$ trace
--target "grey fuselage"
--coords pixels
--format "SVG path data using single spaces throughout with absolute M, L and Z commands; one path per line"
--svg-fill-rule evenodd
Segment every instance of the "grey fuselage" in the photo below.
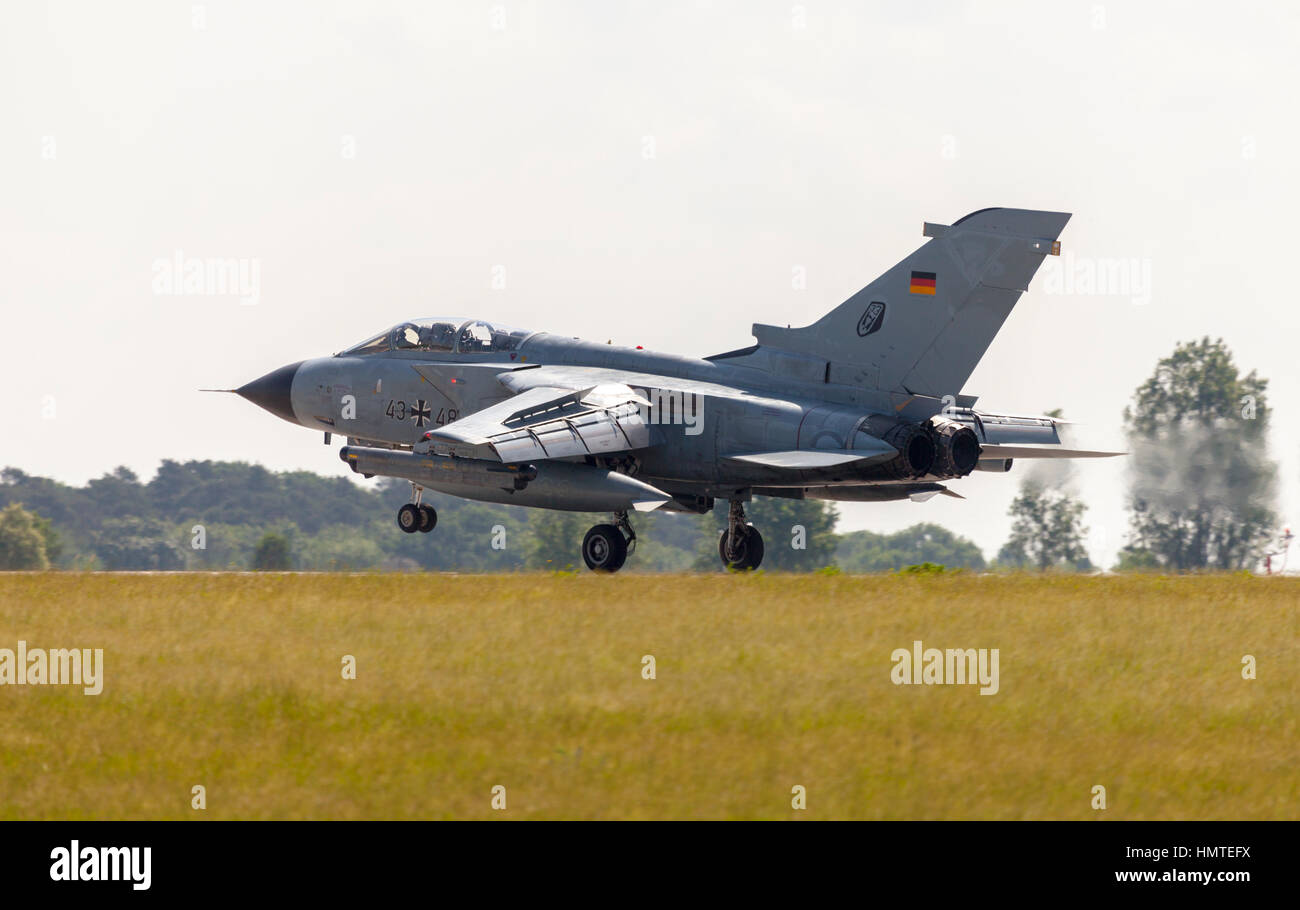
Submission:
M 510 353 L 442 353 L 394 351 L 320 358 L 301 362 L 292 373 L 290 396 L 293 421 L 311 429 L 347 436 L 352 444 L 407 447 L 419 442 L 426 432 L 509 398 L 530 384 L 583 389 L 602 383 L 625 384 L 671 406 L 662 409 L 651 427 L 651 445 L 635 451 L 637 477 L 681 498 L 730 497 L 741 491 L 800 497 L 811 491 L 820 498 L 867 499 L 903 498 L 905 490 L 939 478 L 911 478 L 894 496 L 883 490 L 829 494 L 820 487 L 891 483 L 868 479 L 861 466 L 848 465 L 798 472 L 730 461 L 726 455 L 803 449 L 852 450 L 863 422 L 872 415 L 893 415 L 918 422 L 943 410 L 944 401 L 829 382 L 830 370 L 817 359 L 756 347 L 704 360 L 535 332 Z M 498 489 L 428 484 L 456 496 L 497 501 L 519 501 Z M 498 379 L 511 372 L 512 391 Z

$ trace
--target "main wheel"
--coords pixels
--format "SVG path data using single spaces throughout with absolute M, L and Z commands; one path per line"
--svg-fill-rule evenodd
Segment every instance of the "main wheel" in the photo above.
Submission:
M 761 563 L 764 555 L 764 544 L 760 532 L 752 525 L 746 525 L 744 531 L 729 554 L 727 546 L 728 530 L 722 530 L 719 540 L 719 554 L 724 567 L 740 571 L 747 571 L 757 569 Z
M 427 533 L 433 530 L 437 522 L 437 514 L 434 508 L 426 504 L 423 504 L 418 507 L 420 512 L 421 520 L 419 527 L 419 531 Z
M 587 533 L 582 544 L 582 556 L 588 568 L 594 571 L 616 572 L 623 566 L 627 556 L 627 543 L 621 531 L 613 525 L 605 524 L 592 527 Z
M 420 530 L 423 523 L 423 518 L 418 507 L 411 503 L 403 505 L 399 510 L 397 517 L 397 524 L 402 531 L 408 533 L 414 533 Z

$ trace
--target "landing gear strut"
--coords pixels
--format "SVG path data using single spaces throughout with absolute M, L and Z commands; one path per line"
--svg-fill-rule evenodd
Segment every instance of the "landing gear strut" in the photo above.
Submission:
M 626 510 L 614 513 L 614 523 L 596 525 L 589 530 L 582 543 L 582 556 L 588 568 L 594 571 L 613 573 L 621 568 L 630 554 L 634 552 L 637 538 L 630 524 Z
M 437 521 L 437 514 L 433 507 L 426 504 L 421 503 L 423 488 L 412 482 L 412 502 L 402 506 L 398 511 L 397 522 L 400 529 L 407 533 L 423 532 L 427 533 L 433 530 Z
M 763 540 L 758 530 L 752 525 L 747 523 L 742 502 L 738 500 L 731 500 L 728 517 L 728 528 L 722 531 L 719 540 L 719 555 L 725 568 L 741 571 L 750 571 L 758 568 L 762 561 L 764 553 Z

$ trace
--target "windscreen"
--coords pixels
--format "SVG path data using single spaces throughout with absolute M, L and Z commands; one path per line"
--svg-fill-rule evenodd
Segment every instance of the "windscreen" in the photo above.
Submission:
M 460 317 L 436 317 L 402 323 L 343 352 L 342 356 L 361 356 L 380 353 L 396 352 L 464 353 L 476 354 L 514 351 L 533 331 Z

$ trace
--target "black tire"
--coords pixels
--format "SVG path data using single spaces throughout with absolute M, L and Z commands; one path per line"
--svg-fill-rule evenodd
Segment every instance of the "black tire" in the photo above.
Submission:
M 419 531 L 423 522 L 423 519 L 419 510 L 414 504 L 408 503 L 400 508 L 398 512 L 397 521 L 398 526 L 403 532 L 412 533 Z
M 723 530 L 720 535 L 718 549 L 724 567 L 738 571 L 749 571 L 757 569 L 761 564 L 764 554 L 764 544 L 760 532 L 752 525 L 746 525 L 741 539 L 737 544 L 733 558 L 729 559 L 727 552 L 727 531 Z
M 616 572 L 623 566 L 627 557 L 627 543 L 621 531 L 615 525 L 603 524 L 592 527 L 587 533 L 582 544 L 582 554 L 584 561 L 589 569 L 600 572 Z
M 434 508 L 426 504 L 419 505 L 421 520 L 419 531 L 427 533 L 433 530 L 437 522 L 437 514 Z

